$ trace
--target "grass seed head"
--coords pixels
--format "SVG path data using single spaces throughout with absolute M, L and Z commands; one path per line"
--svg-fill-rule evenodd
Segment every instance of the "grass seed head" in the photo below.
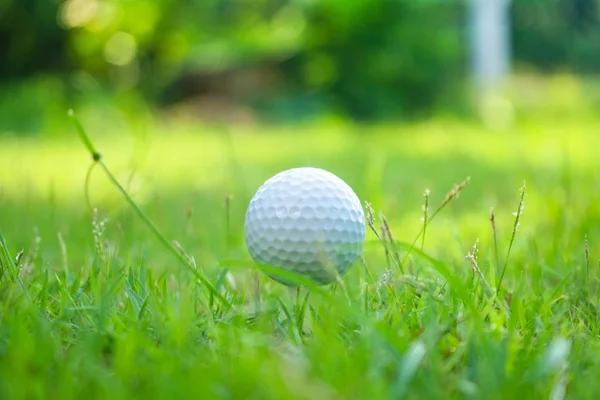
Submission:
M 371 229 L 375 230 L 374 226 L 375 220 L 374 211 L 372 207 L 369 202 L 365 202 L 366 216 L 366 221 L 368 225 Z
M 98 209 L 94 208 L 92 216 L 92 230 L 96 251 L 100 258 L 105 261 L 106 257 L 105 250 L 102 240 L 104 234 L 107 226 L 108 221 L 107 217 L 101 220 L 99 218 Z
M 395 241 L 390 228 L 387 220 L 383 214 L 381 214 L 380 217 L 382 221 L 382 225 L 381 228 L 383 233 L 384 231 L 384 235 L 390 243 L 394 243 Z
M 467 177 L 467 178 L 457 185 L 449 192 L 447 193 L 445 198 L 442 204 L 442 208 L 444 206 L 454 199 L 459 197 L 462 191 L 470 182 L 470 177 Z

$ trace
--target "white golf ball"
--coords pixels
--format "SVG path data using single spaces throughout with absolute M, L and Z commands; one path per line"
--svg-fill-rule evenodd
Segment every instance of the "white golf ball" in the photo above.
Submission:
M 348 184 L 335 175 L 322 169 L 306 167 L 290 169 L 279 173 L 266 181 L 258 190 L 252 199 L 247 210 L 245 221 L 245 239 L 250 254 L 257 264 L 280 268 L 300 274 L 320 284 L 329 284 L 347 272 L 360 256 L 365 238 L 365 219 L 360 200 Z M 271 278 L 287 285 L 293 284 L 272 274 Z

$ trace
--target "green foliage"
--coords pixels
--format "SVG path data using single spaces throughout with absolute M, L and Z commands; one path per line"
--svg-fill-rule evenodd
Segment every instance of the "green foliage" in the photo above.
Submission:
M 68 32 L 61 29 L 56 23 L 59 0 L 40 1 L 36 0 L 2 0 L 0 4 L 0 81 L 7 81 L 25 77 L 41 72 L 53 71 L 57 72 L 69 66 L 66 57 Z
M 439 100 L 447 93 L 456 93 L 461 87 L 462 81 L 454 78 L 466 75 L 462 61 L 465 57 L 463 6 L 458 3 L 435 2 L 345 1 L 321 2 L 310 15 L 305 35 L 305 46 L 303 51 L 286 63 L 292 76 L 292 82 L 300 82 L 300 90 L 327 97 L 336 111 L 343 115 L 361 119 L 377 119 L 411 115 L 417 111 L 439 106 Z
M 598 72 L 600 63 L 596 55 L 598 42 L 600 38 L 600 12 L 598 0 L 577 0 L 573 1 L 563 0 L 548 1 L 542 0 L 521 0 L 512 2 L 513 37 L 515 57 L 517 62 L 530 64 L 542 70 L 568 69 L 572 71 L 587 72 Z
M 203 95 L 211 102 L 216 96 L 238 106 L 251 107 L 269 119 L 292 121 L 328 117 L 358 120 L 404 119 L 439 111 L 462 111 L 468 103 L 466 79 L 469 54 L 468 10 L 469 2 L 440 0 L 399 1 L 379 0 L 259 0 L 255 1 L 227 0 L 178 1 L 170 0 L 50 0 L 6 0 L 0 4 L 0 83 L 2 87 L 0 94 L 2 130 L 23 133 L 39 131 L 60 105 L 62 111 L 96 97 L 97 87 L 111 96 L 130 96 L 130 100 L 156 107 L 165 107 Z M 596 49 L 600 36 L 598 0 L 516 0 L 511 2 L 512 39 L 515 65 L 550 71 L 567 69 L 582 72 L 596 72 L 599 67 Z
M 434 1 L 404 2 L 350 0 L 321 2 L 293 0 L 233 1 L 194 1 L 190 2 L 133 0 L 124 1 L 72 0 L 39 3 L 33 0 L 25 2 L 9 2 L 0 13 L 6 45 L 10 47 L 4 78 L 13 79 L 17 72 L 28 75 L 45 72 L 49 65 L 56 66 L 68 91 L 79 90 L 68 76 L 72 73 L 84 73 L 112 92 L 137 89 L 153 104 L 161 105 L 178 100 L 187 95 L 204 94 L 202 86 L 182 84 L 179 80 L 189 76 L 202 78 L 208 85 L 281 119 L 331 113 L 346 117 L 368 119 L 404 116 L 439 105 L 444 96 L 455 95 L 461 83 L 455 77 L 463 75 L 464 43 L 463 6 L 459 3 Z M 277 81 L 249 89 L 210 83 L 224 71 L 239 75 L 249 69 L 256 69 L 259 75 L 269 75 L 274 68 Z M 12 29 L 17 14 L 25 18 L 34 28 Z M 19 49 L 20 57 L 10 55 Z

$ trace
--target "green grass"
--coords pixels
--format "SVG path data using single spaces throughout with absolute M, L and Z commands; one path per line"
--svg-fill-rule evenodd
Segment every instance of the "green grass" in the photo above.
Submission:
M 178 258 L 152 233 L 98 166 L 91 172 L 89 209 L 84 184 L 91 158 L 75 134 L 61 139 L 0 139 L 0 359 L 0 398 L 257 398 L 355 399 L 372 398 L 595 398 L 600 388 L 600 343 L 599 286 L 600 231 L 599 122 L 526 124 L 505 133 L 492 133 L 478 126 L 445 121 L 403 126 L 326 126 L 291 129 L 204 130 L 194 126 L 160 126 L 143 136 L 103 135 L 98 125 L 88 130 L 109 168 L 160 232 L 187 255 Z M 363 263 L 357 263 L 338 285 L 295 291 L 272 281 L 250 261 L 243 239 L 243 216 L 250 197 L 263 181 L 280 170 L 301 165 L 319 166 L 340 175 L 375 212 L 374 227 L 380 237 L 390 238 L 381 226 L 384 215 L 395 242 L 382 243 L 369 228 Z M 454 186 L 470 176 L 470 183 L 432 219 L 432 215 Z M 419 238 L 425 189 L 431 190 L 425 239 Z M 519 227 L 511 241 L 524 180 L 527 184 Z M 496 230 L 489 221 L 493 206 Z

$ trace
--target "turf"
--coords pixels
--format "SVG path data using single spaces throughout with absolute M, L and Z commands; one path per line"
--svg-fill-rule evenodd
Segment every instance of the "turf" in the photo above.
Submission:
M 97 165 L 92 171 L 87 199 L 85 180 L 92 158 L 75 134 L 58 139 L 0 139 L 0 382 L 0 398 L 108 398 L 113 399 L 152 398 L 336 399 L 391 398 L 594 398 L 600 389 L 599 284 L 600 187 L 597 132 L 600 122 L 520 124 L 509 132 L 491 132 L 480 126 L 446 120 L 411 125 L 359 127 L 333 126 L 275 129 L 207 129 L 196 126 L 158 126 L 144 136 L 100 135 L 101 125 L 87 128 L 106 165 L 166 241 L 162 242 Z M 250 259 L 243 240 L 244 211 L 253 193 L 264 180 L 283 169 L 302 165 L 318 166 L 330 170 L 348 182 L 373 211 L 362 260 L 335 285 L 289 289 L 268 278 Z M 425 235 L 421 235 L 425 217 L 428 224 Z

